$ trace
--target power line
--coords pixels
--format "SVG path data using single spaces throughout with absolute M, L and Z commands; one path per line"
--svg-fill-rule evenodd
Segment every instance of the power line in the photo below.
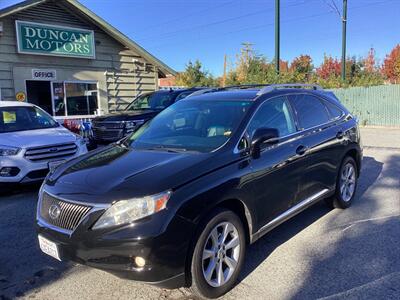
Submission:
M 270 22 L 270 23 L 243 28 L 236 30 L 214 35 L 208 35 L 205 37 L 200 37 L 195 40 L 207 40 L 211 38 L 218 37 L 246 31 L 251 31 L 269 27 L 274 25 L 274 22 Z M 333 13 L 332 11 L 327 12 L 305 16 L 288 19 L 281 21 L 281 23 L 287 23 L 309 19 L 316 18 L 323 16 L 329 15 Z M 378 5 L 396 1 L 398 0 L 387 0 L 383 1 L 375 2 L 364 5 L 349 7 L 349 11 L 356 10 L 375 5 Z M 156 49 L 170 44 L 177 45 L 173 42 L 168 42 L 146 47 L 149 49 Z M 297 6 L 296 4 L 292 6 Z
M 187 28 L 183 28 L 175 31 L 169 32 L 159 35 L 155 35 L 149 36 L 142 38 L 136 38 L 135 40 L 139 42 L 142 42 L 148 40 L 166 38 L 180 33 L 185 32 L 191 31 L 197 29 L 202 29 L 211 26 L 213 26 L 229 22 L 248 17 L 263 14 L 263 13 L 271 11 L 273 7 L 271 6 L 266 9 L 260 10 L 256 12 L 249 13 L 242 15 L 212 22 L 198 25 L 191 27 Z M 307 2 L 298 3 L 297 1 L 297 3 L 293 3 L 289 5 L 284 6 L 286 7 L 295 7 L 301 5 L 302 5 Z M 318 0 L 310 0 L 306 3 L 309 3 L 313 1 L 320 1 Z
M 181 17 L 172 19 L 161 23 L 155 24 L 152 26 L 146 27 L 145 29 L 141 30 L 141 32 L 145 32 L 151 29 L 162 26 L 170 24 L 176 22 L 180 21 L 189 17 L 193 17 L 194 16 L 203 14 L 205 12 L 212 10 L 214 10 L 221 7 L 229 5 L 235 2 L 235 0 L 231 1 L 229 1 L 215 6 L 198 11 L 190 13 L 184 14 Z

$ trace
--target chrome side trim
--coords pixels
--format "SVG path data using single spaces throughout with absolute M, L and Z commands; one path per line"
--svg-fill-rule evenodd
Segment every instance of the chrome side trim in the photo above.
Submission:
M 284 222 L 302 211 L 311 205 L 318 201 L 324 196 L 330 192 L 330 189 L 324 189 L 319 192 L 311 196 L 300 202 L 283 213 L 275 218 L 259 229 L 256 233 L 252 234 L 250 241 L 252 243 L 254 242 L 268 232 Z

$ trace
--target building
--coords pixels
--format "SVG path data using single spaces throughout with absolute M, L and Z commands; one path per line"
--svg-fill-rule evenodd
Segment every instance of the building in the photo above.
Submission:
M 10 100 L 27 101 L 38 105 L 58 119 L 89 118 L 95 115 L 123 109 L 138 94 L 156 90 L 158 86 L 158 79 L 176 74 L 173 70 L 116 29 L 75 0 L 28 0 L 0 10 L 0 100 Z

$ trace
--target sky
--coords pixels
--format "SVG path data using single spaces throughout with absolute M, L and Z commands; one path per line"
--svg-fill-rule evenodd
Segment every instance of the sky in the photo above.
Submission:
M 274 10 L 275 0 L 80 0 L 80 2 L 139 44 L 155 56 L 177 71 L 183 70 L 188 61 L 199 59 L 206 70 L 217 76 L 222 75 L 224 54 L 228 55 L 228 66 L 233 66 L 243 42 L 251 42 L 256 51 L 271 60 L 274 55 Z M 320 65 L 325 54 L 337 57 L 341 57 L 341 18 L 330 3 L 335 2 L 340 12 L 342 8 L 342 0 L 281 0 L 281 59 L 289 61 L 301 54 L 309 54 L 313 59 L 314 65 Z M 365 56 L 371 47 L 375 48 L 378 58 L 382 61 L 394 46 L 400 43 L 400 0 L 348 0 L 348 25 L 347 52 L 348 56 Z M 21 1 L 11 0 L 0 0 L 0 8 Z

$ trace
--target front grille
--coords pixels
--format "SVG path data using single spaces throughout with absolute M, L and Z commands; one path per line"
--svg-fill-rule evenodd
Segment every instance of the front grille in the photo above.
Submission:
M 112 129 L 122 129 L 124 128 L 124 124 L 121 120 L 120 122 L 93 122 L 92 128 L 93 127 L 97 128 Z
M 95 139 L 103 140 L 107 140 L 114 141 L 121 139 L 123 136 L 123 130 L 112 130 L 108 129 L 102 130 L 99 129 L 94 127 L 92 131 L 93 131 L 93 135 Z
M 53 159 L 66 157 L 74 155 L 78 149 L 77 145 L 74 143 L 68 143 L 64 144 L 60 144 L 44 146 L 28 148 L 25 153 L 25 158 L 31 161 L 44 161 Z
M 88 213 L 92 208 L 91 206 L 82 205 L 61 200 L 54 197 L 44 192 L 41 199 L 40 206 L 40 215 L 46 222 L 59 228 L 71 231 L 75 230 L 80 222 Z M 53 212 L 52 217 L 50 214 L 51 209 Z M 54 209 L 55 211 L 59 210 L 59 213 L 54 213 Z M 56 217 L 54 216 L 59 215 Z

